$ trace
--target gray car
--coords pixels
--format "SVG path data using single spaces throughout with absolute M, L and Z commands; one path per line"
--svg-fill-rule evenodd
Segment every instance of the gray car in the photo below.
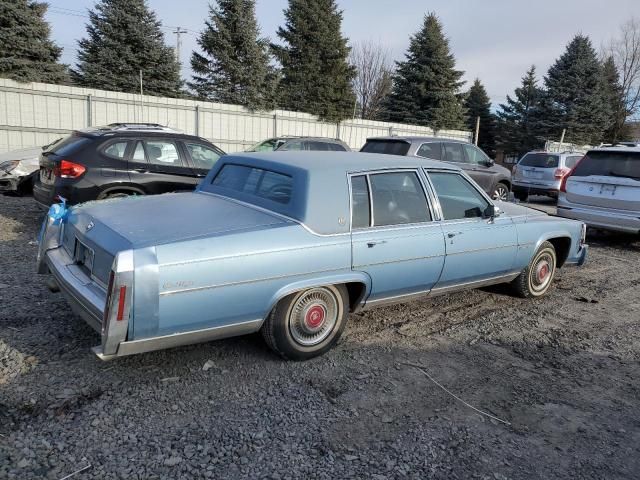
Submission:
M 571 173 L 563 179 L 558 200 L 557 212 L 559 216 L 584 221 L 587 225 L 601 229 L 640 234 L 640 147 L 614 146 L 590 150 L 579 162 Z
M 448 162 L 460 167 L 488 194 L 495 200 L 507 200 L 511 187 L 511 173 L 508 169 L 496 164 L 478 147 L 468 142 L 457 140 L 436 137 L 414 136 L 369 137 L 360 152 L 381 153 L 406 156 L 418 156 Z
M 39 170 L 39 158 L 42 152 L 42 147 L 37 147 L 18 150 L 0 154 L 0 192 L 5 193 L 29 194 L 33 187 L 35 176 Z
M 525 202 L 530 194 L 557 197 L 563 177 L 568 174 L 584 154 L 575 152 L 566 152 L 560 153 L 541 151 L 533 151 L 525 154 L 514 168 L 512 189 L 515 197 Z
M 304 137 L 285 136 L 281 137 L 276 137 L 265 140 L 258 143 L 246 151 L 250 152 L 281 151 L 350 151 L 349 146 L 341 140 L 323 137 Z

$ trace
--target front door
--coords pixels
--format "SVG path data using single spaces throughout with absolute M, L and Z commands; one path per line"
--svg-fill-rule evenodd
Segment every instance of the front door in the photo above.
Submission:
M 477 282 L 502 276 L 512 272 L 518 248 L 516 227 L 509 216 L 498 216 L 484 219 L 484 213 L 492 203 L 470 182 L 460 173 L 448 171 L 429 171 L 428 175 L 437 195 L 442 215 L 442 225 L 446 249 L 446 256 L 444 269 L 437 285 L 438 289 L 445 289 L 463 284 Z
M 465 153 L 465 163 L 470 167 L 464 170 L 485 192 L 492 192 L 496 173 L 491 168 L 490 159 L 479 148 L 474 145 L 468 144 L 463 145 Z
M 372 286 L 367 305 L 402 299 L 410 295 L 427 293 L 439 279 L 444 262 L 444 240 L 440 225 L 433 220 L 432 211 L 427 200 L 419 172 L 414 170 L 398 171 L 351 176 L 352 196 L 352 269 L 367 273 L 371 277 Z

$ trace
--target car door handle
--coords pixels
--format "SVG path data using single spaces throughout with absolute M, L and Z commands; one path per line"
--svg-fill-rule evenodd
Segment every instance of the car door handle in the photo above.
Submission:
M 377 245 L 380 244 L 386 244 L 387 242 L 386 240 L 382 240 L 380 241 L 371 241 L 367 242 L 367 244 L 368 248 L 372 248 Z
M 148 173 L 149 171 L 148 169 L 140 168 L 135 168 L 134 171 L 142 173 Z
M 447 235 L 448 238 L 452 238 L 456 236 L 456 235 L 460 235 L 464 232 L 448 232 Z

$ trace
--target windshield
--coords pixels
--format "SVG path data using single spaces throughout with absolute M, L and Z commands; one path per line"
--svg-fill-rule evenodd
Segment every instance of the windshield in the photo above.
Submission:
M 276 150 L 280 146 L 281 146 L 284 141 L 283 139 L 273 138 L 275 139 L 269 139 L 258 143 L 251 147 L 247 152 L 255 152 L 272 151 Z
M 362 148 L 361 152 L 390 154 L 405 156 L 409 150 L 410 144 L 402 140 L 368 140 Z
M 601 176 L 625 177 L 640 180 L 640 152 L 618 151 L 591 151 L 578 163 L 572 175 L 575 176 L 590 176 L 594 175 Z
M 519 163 L 519 165 L 524 166 L 543 168 L 557 168 L 559 163 L 559 156 L 557 155 L 545 153 L 528 153 L 523 157 Z

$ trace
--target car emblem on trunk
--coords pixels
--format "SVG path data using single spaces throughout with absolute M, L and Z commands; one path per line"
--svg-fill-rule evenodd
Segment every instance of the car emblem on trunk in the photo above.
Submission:
M 94 225 L 93 221 L 91 221 L 86 225 L 86 229 L 85 231 L 87 232 L 91 230 L 95 225 Z

